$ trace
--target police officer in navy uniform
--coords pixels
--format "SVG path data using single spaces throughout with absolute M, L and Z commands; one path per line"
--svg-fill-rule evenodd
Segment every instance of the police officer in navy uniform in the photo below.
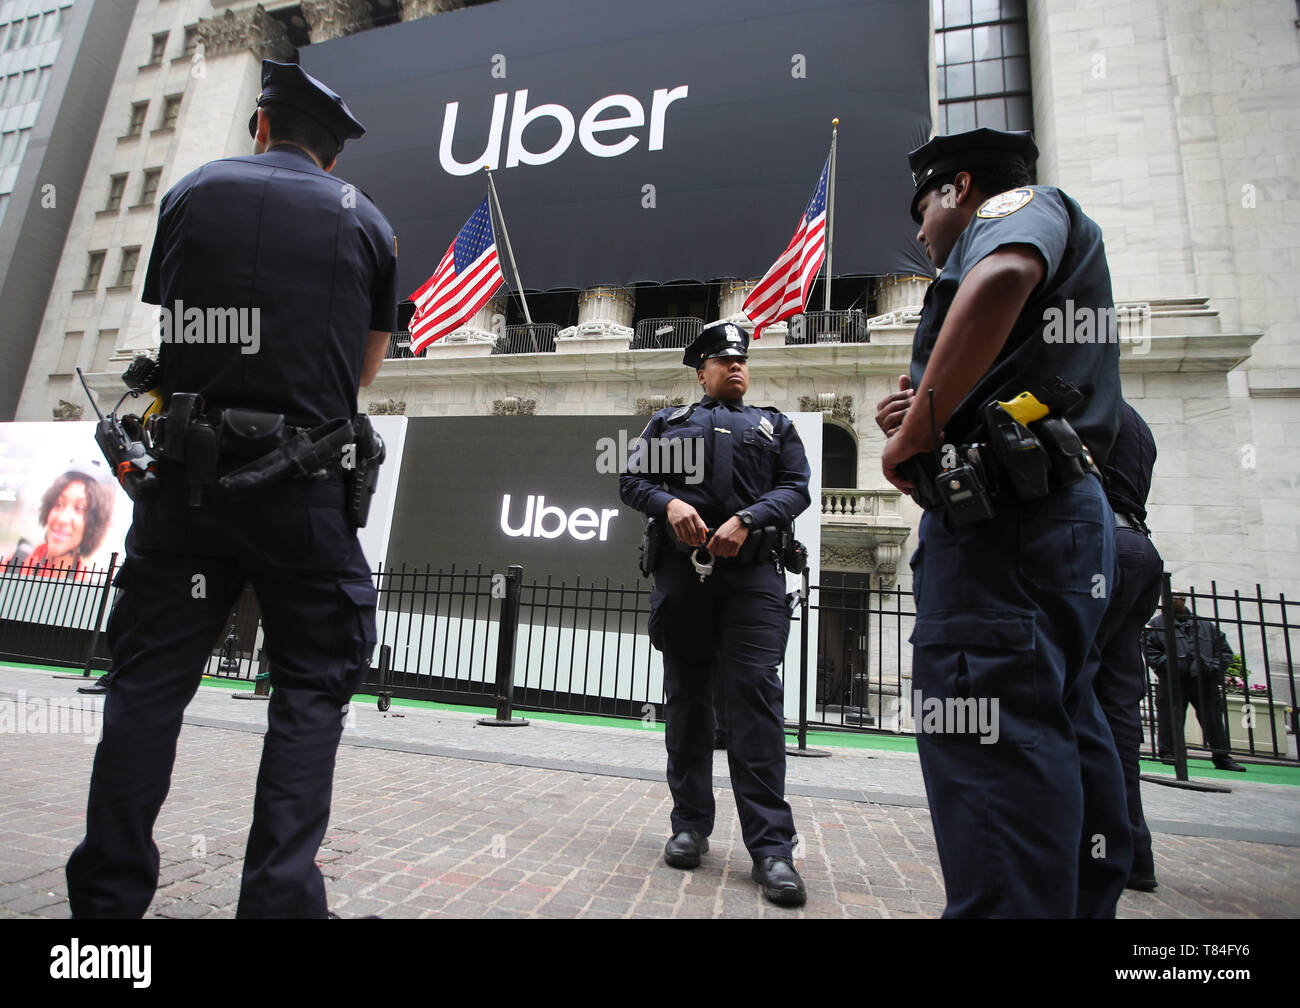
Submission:
M 1101 661 L 1094 688 L 1113 735 L 1123 770 L 1129 821 L 1133 839 L 1133 864 L 1126 888 L 1148 892 L 1157 889 L 1151 839 L 1141 800 L 1139 756 L 1142 736 L 1140 705 L 1148 690 L 1143 650 L 1143 630 L 1158 605 L 1163 564 L 1146 523 L 1146 507 L 1156 456 L 1156 444 L 1148 424 L 1127 401 L 1120 403 L 1120 427 L 1104 468 L 1108 500 L 1114 513 L 1118 577 L 1097 641 Z
M 665 862 L 686 870 L 699 865 L 714 826 L 715 806 L 711 780 L 714 733 L 713 681 L 719 680 L 718 728 L 725 734 L 731 779 L 746 847 L 754 862 L 751 874 L 769 900 L 780 905 L 803 905 L 807 892 L 791 860 L 795 833 L 791 810 L 784 797 L 785 751 L 782 686 L 776 670 L 783 656 L 791 620 L 775 533 L 793 528 L 793 519 L 809 505 L 810 471 L 803 446 L 790 420 L 777 410 L 746 405 L 748 333 L 730 321 L 708 325 L 686 349 L 682 363 L 695 369 L 705 394 L 696 405 L 656 412 L 644 432 L 638 453 L 656 444 L 693 443 L 703 448 L 703 471 L 644 474 L 635 453 L 620 481 L 621 500 L 672 530 L 654 569 L 650 634 L 653 645 L 663 653 L 668 784 L 673 798 L 672 835 L 665 848 Z M 660 457 L 699 457 L 665 450 Z
M 954 711 L 973 702 L 995 717 L 996 733 L 965 732 L 956 716 L 918 733 L 918 745 L 947 894 L 946 916 L 1113 916 L 1130 869 L 1131 852 L 1120 765 L 1108 727 L 1092 688 L 1097 665 L 1096 637 L 1114 580 L 1113 517 L 1089 457 L 1103 463 L 1115 437 L 1120 386 L 1111 287 L 1100 230 L 1068 195 L 1053 187 L 1028 185 L 1037 150 L 1028 135 L 983 129 L 934 138 L 908 156 L 916 185 L 911 210 L 929 258 L 942 272 L 929 288 L 915 335 L 910 373 L 880 405 L 877 420 L 888 436 L 881 460 L 885 476 L 897 487 L 927 501 L 913 563 L 917 616 L 913 636 L 914 688 L 934 710 Z M 1083 400 L 1069 409 L 1063 392 L 1052 401 L 1083 443 L 1063 466 L 1081 477 L 1057 480 L 1039 499 L 1021 499 L 1004 477 L 990 507 L 966 471 L 954 471 L 938 483 L 935 472 L 992 461 L 987 449 L 970 462 L 969 445 L 991 438 L 981 427 L 984 406 L 1036 389 L 1063 389 L 1068 383 Z M 922 465 L 933 453 L 941 457 L 929 471 Z
M 343 708 L 359 685 L 375 644 L 376 591 L 346 508 L 343 464 L 235 491 L 214 480 L 250 463 L 228 456 L 233 412 L 242 409 L 283 417 L 284 432 L 314 429 L 355 415 L 358 388 L 377 374 L 396 320 L 396 251 L 392 227 L 366 196 L 329 172 L 345 142 L 365 132 L 339 96 L 296 66 L 265 61 L 257 110 L 250 122 L 255 154 L 211 162 L 185 176 L 164 197 L 142 300 L 177 312 L 172 340 L 161 347 L 160 362 L 168 434 L 178 431 L 174 406 L 180 392 L 202 395 L 205 424 L 223 430 L 215 474 L 198 471 L 200 454 L 187 440 L 185 461 L 161 461 L 156 491 L 138 496 L 108 633 L 115 670 L 91 780 L 85 837 L 66 867 L 72 913 L 79 918 L 143 916 L 157 888 L 160 855 L 151 832 L 170 783 L 182 719 L 243 585 L 251 581 L 260 602 L 273 690 L 239 898 L 239 917 L 327 917 L 324 881 L 315 860 L 329 817 L 335 756 L 343 725 Z M 251 309 L 261 316 L 255 331 L 235 339 L 203 327 L 206 309 Z

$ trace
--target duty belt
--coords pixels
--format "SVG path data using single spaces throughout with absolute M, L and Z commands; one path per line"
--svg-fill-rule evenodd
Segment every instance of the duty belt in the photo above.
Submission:
M 162 461 L 183 464 L 190 490 L 190 506 L 200 505 L 204 488 L 215 484 L 236 495 L 294 478 L 323 479 L 341 473 L 346 477 L 348 511 L 356 527 L 364 526 L 377 480 L 378 469 L 386 454 L 384 445 L 365 415 L 330 420 L 314 428 L 287 426 L 283 415 L 240 408 L 205 410 L 201 395 L 180 392 L 171 396 L 165 413 L 153 419 L 146 428 L 153 453 Z

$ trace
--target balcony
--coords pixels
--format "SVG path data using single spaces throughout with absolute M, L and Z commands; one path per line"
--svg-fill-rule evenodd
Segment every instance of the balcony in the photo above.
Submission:
M 874 574 L 880 577 L 882 587 L 892 587 L 904 545 L 911 534 L 911 527 L 900 514 L 901 493 L 896 490 L 864 490 L 840 488 L 823 488 L 821 496 L 822 569 Z

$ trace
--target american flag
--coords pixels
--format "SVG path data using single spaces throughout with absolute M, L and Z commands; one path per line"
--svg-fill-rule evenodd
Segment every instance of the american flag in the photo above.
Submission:
M 439 338 L 455 330 L 482 308 L 501 285 L 503 279 L 495 243 L 488 201 L 486 197 L 453 241 L 434 273 L 411 297 L 417 307 L 409 325 L 412 354 L 417 354 Z
M 744 302 L 742 312 L 755 324 L 754 339 L 758 339 L 764 327 L 777 323 L 803 311 L 814 279 L 824 260 L 827 192 L 830 161 L 829 155 L 815 192 L 804 213 L 789 245 Z

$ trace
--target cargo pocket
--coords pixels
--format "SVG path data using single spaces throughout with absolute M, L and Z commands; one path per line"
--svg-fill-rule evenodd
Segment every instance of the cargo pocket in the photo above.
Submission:
M 1099 589 L 1105 598 L 1109 588 L 1101 579 L 1110 576 L 1105 564 L 1103 514 L 1102 500 L 1074 489 L 1022 505 L 1020 520 L 1019 566 L 1021 574 L 1029 583 L 1042 590 L 1080 595 L 1095 595 Z
M 376 625 L 377 592 L 370 578 L 340 581 L 339 588 L 345 597 L 344 612 L 349 615 L 340 622 L 345 631 L 350 629 L 351 633 L 346 640 L 341 641 L 341 653 L 350 657 L 344 672 L 348 679 L 347 696 L 343 698 L 345 703 L 359 686 L 373 656 L 377 640 Z
M 995 744 L 1034 747 L 1043 736 L 1041 720 L 1033 614 L 1014 610 L 943 610 L 918 619 L 910 639 L 914 649 L 912 712 L 916 733 L 938 744 Z

